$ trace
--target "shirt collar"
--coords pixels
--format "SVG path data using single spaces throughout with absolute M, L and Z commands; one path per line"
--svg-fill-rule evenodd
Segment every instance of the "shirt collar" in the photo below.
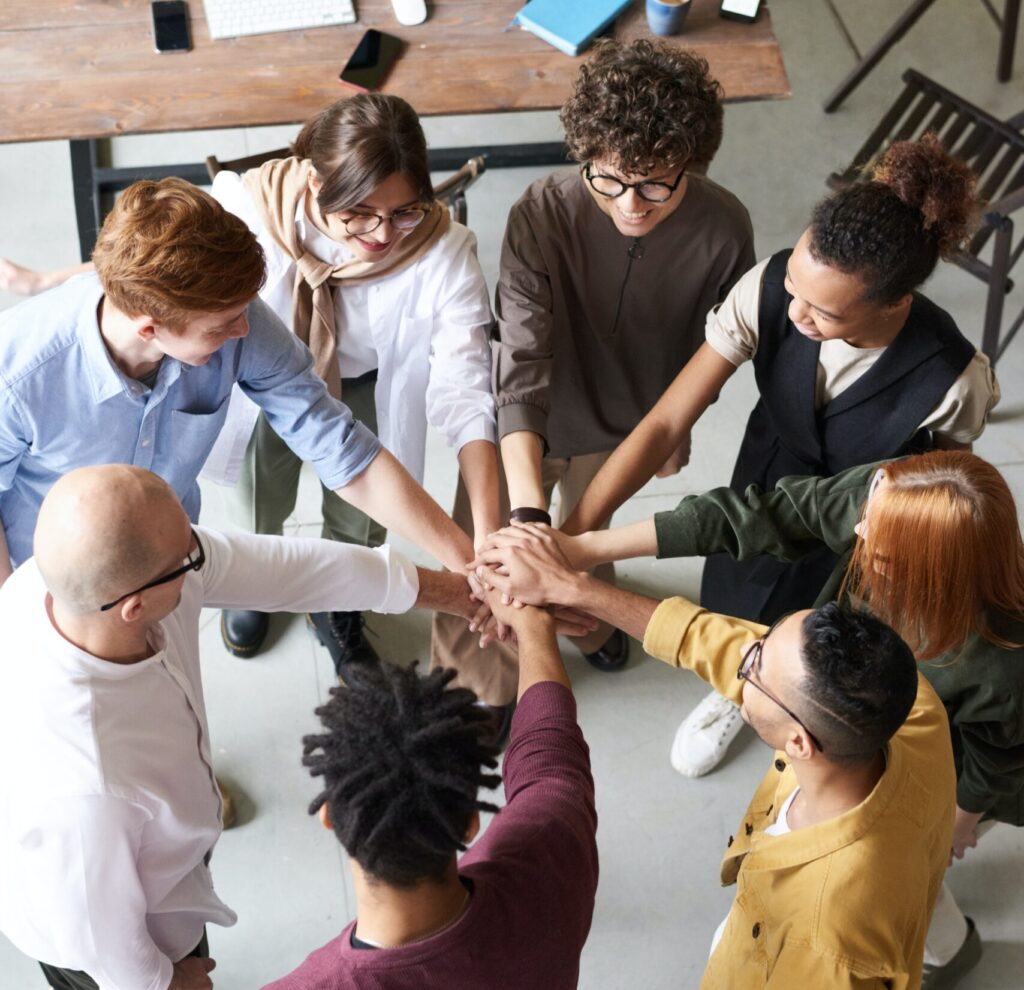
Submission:
M 346 247 L 324 233 L 307 217 L 304 207 L 305 198 L 301 197 L 297 206 L 295 223 L 299 241 L 308 253 L 318 258 L 323 262 L 335 266 L 339 265 L 354 258 L 354 254 Z

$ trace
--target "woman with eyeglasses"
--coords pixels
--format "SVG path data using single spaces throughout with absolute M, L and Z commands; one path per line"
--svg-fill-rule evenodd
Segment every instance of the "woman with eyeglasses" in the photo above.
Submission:
M 498 426 L 512 519 L 550 521 L 549 507 L 554 489 L 559 489 L 558 517 L 566 517 L 603 461 L 640 421 L 702 342 L 704 313 L 721 300 L 754 259 L 752 229 L 747 211 L 734 195 L 704 176 L 722 137 L 721 91 L 702 59 L 680 49 L 642 39 L 627 44 L 603 40 L 580 70 L 575 90 L 560 112 L 571 157 L 580 165 L 536 180 L 513 206 L 506 227 L 496 299 L 498 331 L 493 345 Z M 599 670 L 617 670 L 628 661 L 628 638 L 605 625 L 578 645 Z M 662 459 L 666 471 L 675 471 L 686 458 L 686 441 L 682 439 Z M 490 666 L 501 678 L 494 690 L 514 695 L 515 669 Z
M 757 394 L 729 485 L 740 494 L 752 483 L 767 491 L 788 474 L 832 475 L 851 466 L 937 447 L 967 447 L 979 436 L 1000 393 L 987 358 L 962 336 L 950 315 L 916 291 L 942 259 L 955 253 L 968 235 L 978 205 L 971 170 L 947 154 L 933 135 L 919 141 L 894 143 L 865 181 L 841 190 L 819 203 L 795 247 L 764 260 L 741 278 L 722 305 L 708 313 L 705 343 L 630 437 L 610 457 L 563 528 L 572 534 L 594 529 L 655 473 L 667 453 L 693 426 L 741 364 L 752 361 Z M 737 561 L 720 554 L 706 560 L 700 603 L 711 610 L 768 624 L 785 612 L 811 605 L 835 564 L 834 554 L 823 548 L 795 563 L 763 558 Z M 712 693 L 684 721 L 674 763 L 683 775 L 698 776 L 715 767 L 742 724 L 736 707 Z
M 267 254 L 268 277 L 260 298 L 311 347 L 319 374 L 418 480 L 422 482 L 427 424 L 434 426 L 457 453 L 476 535 L 484 535 L 498 524 L 497 466 L 488 338 L 492 315 L 473 236 L 433 195 L 423 131 L 414 109 L 400 97 L 361 93 L 329 106 L 305 125 L 293 147 L 293 155 L 239 175 L 220 171 L 213 182 L 213 196 L 250 226 Z M 278 533 L 295 504 L 301 464 L 245 397 L 236 396 L 225 429 L 207 465 L 207 475 L 242 475 L 231 501 L 239 522 L 260 533 Z M 347 664 L 376 659 L 364 636 L 360 613 L 330 613 L 310 616 L 319 639 L 330 651 L 340 676 Z M 372 546 L 382 544 L 385 533 L 374 521 L 325 489 L 322 500 L 324 538 Z M 266 631 L 266 617 L 258 613 L 225 613 L 221 627 L 228 650 L 243 656 L 256 652 Z
M 993 821 L 1024 826 L 1024 547 L 1014 498 L 997 468 L 966 451 L 934 451 L 897 460 L 854 467 L 828 478 L 797 476 L 782 478 L 770 492 L 753 485 L 743 493 L 724 487 L 684 498 L 676 509 L 625 527 L 572 537 L 554 534 L 575 569 L 586 570 L 604 562 L 650 555 L 666 558 L 724 553 L 741 562 L 767 553 L 779 561 L 798 561 L 825 546 L 837 561 L 813 605 L 843 597 L 861 603 L 897 631 L 913 650 L 924 673 L 945 705 L 949 717 L 957 775 L 957 812 L 951 856 L 960 859 Z M 927 942 L 925 987 L 945 985 L 976 962 L 981 948 L 973 923 L 963 917 L 947 889 L 939 896 Z

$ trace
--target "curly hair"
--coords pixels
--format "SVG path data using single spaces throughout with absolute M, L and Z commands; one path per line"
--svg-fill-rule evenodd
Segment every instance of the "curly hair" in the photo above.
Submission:
M 564 105 L 560 115 L 571 156 L 579 162 L 608 161 L 627 174 L 647 174 L 656 166 L 680 167 L 709 165 L 722 140 L 722 87 L 709 76 L 708 64 L 702 57 L 644 38 L 625 44 L 606 39 L 596 44 L 594 54 L 581 68 L 574 93 Z
M 947 260 L 963 247 L 981 206 L 975 195 L 975 177 L 966 165 L 950 156 L 931 132 L 917 141 L 895 142 L 868 174 L 868 180 L 850 185 L 819 203 L 812 213 L 810 251 L 816 260 L 859 278 L 866 284 L 866 299 L 884 304 L 893 303 L 922 284 L 932 273 L 940 257 Z
M 916 661 L 909 647 L 893 629 L 869 613 L 832 601 L 811 613 L 803 620 L 802 665 L 805 674 L 799 688 L 806 700 L 803 709 L 808 712 L 807 725 L 821 741 L 826 758 L 840 765 L 859 765 L 873 758 L 903 724 L 916 699 L 918 682 Z
M 145 180 L 134 183 L 118 197 L 99 234 L 92 258 L 107 297 L 118 309 L 130 316 L 150 315 L 171 330 L 181 331 L 197 313 L 221 312 L 255 299 L 265 280 L 266 268 L 263 250 L 245 223 L 229 212 L 204 191 L 177 177 L 157 181 Z
M 428 203 L 435 199 L 429 169 L 426 139 L 418 116 L 412 106 L 398 96 L 375 93 L 360 93 L 332 104 L 313 117 L 302 129 L 292 147 L 294 156 L 310 160 L 322 182 L 316 201 L 323 215 L 340 212 L 361 202 L 393 174 L 402 174 L 408 179 L 421 200 Z
M 482 772 L 482 767 L 497 768 L 498 747 L 480 741 L 487 715 L 469 689 L 448 687 L 456 671 L 437 667 L 421 679 L 414 668 L 382 663 L 350 677 L 350 686 L 332 688 L 330 701 L 315 710 L 326 732 L 305 737 L 303 763 L 314 776 L 324 777 L 324 789 L 312 802 L 308 810 L 315 815 L 326 802 L 334 833 L 348 854 L 373 878 L 391 886 L 407 888 L 427 879 L 441 880 L 454 854 L 465 847 L 463 841 L 474 810 L 497 811 L 496 806 L 477 800 L 478 787 L 495 788 L 502 778 Z

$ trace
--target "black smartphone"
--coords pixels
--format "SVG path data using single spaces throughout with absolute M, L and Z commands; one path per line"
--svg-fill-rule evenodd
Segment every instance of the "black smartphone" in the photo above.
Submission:
M 151 4 L 155 49 L 158 53 L 188 51 L 192 47 L 190 33 L 187 3 L 183 0 L 155 0 Z
M 721 0 L 720 14 L 723 18 L 730 19 L 746 23 L 753 23 L 757 18 L 761 4 L 761 0 Z
M 405 46 L 401 39 L 374 29 L 369 29 L 364 34 L 339 76 L 339 81 L 343 84 L 361 91 L 370 91 L 379 87 Z

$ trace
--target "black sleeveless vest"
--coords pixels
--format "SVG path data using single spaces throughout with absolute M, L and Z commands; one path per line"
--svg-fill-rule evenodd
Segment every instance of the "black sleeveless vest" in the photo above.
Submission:
M 773 255 L 764 275 L 759 311 L 759 341 L 753 363 L 760 399 L 750 418 L 731 485 L 741 491 L 754 482 L 769 490 L 783 476 L 794 474 L 830 476 L 850 467 L 932 448 L 931 435 L 919 425 L 939 403 L 976 354 L 974 346 L 964 338 L 947 312 L 915 292 L 906 325 L 864 376 L 818 411 L 814 407 L 820 343 L 805 338 L 787 317 L 792 297 L 783 287 L 789 250 Z
M 820 410 L 814 408 L 820 343 L 807 339 L 790 322 L 787 311 L 792 297 L 783 287 L 789 250 L 771 257 L 763 280 L 759 313 L 759 341 L 753 364 L 760 397 L 749 419 L 730 485 L 741 494 L 752 483 L 767 491 L 786 475 L 829 476 L 850 467 L 930 449 L 932 436 L 920 426 L 971 361 L 976 349 L 962 336 L 949 315 L 922 296 L 915 294 L 907 321 L 894 341 L 863 376 Z M 824 545 L 790 564 L 765 556 L 737 562 L 724 553 L 707 558 L 702 581 L 701 604 L 710 610 L 766 623 L 796 609 L 811 607 L 838 562 L 834 554 Z

